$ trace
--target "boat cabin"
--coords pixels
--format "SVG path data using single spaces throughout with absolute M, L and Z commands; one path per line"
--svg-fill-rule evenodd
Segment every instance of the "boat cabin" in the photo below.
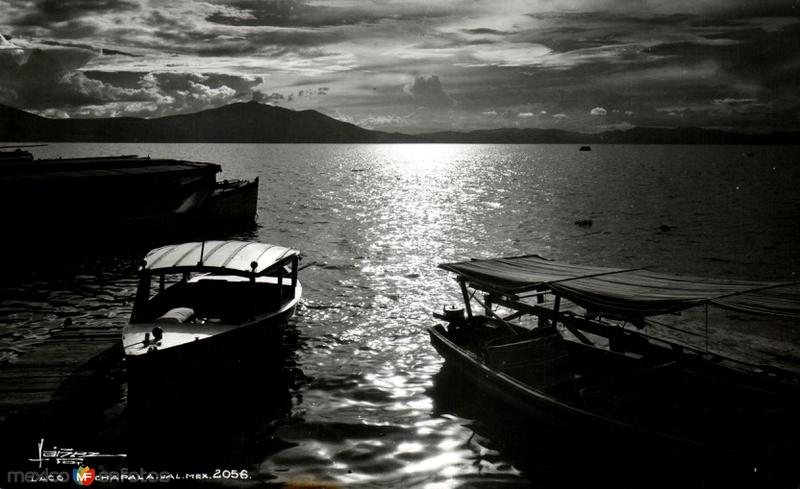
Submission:
M 251 322 L 265 315 L 273 314 L 295 301 L 299 292 L 298 273 L 299 251 L 287 248 L 263 243 L 237 241 L 205 241 L 171 245 L 153 250 L 147 254 L 139 272 L 139 284 L 130 323 L 186 322 L 236 324 Z

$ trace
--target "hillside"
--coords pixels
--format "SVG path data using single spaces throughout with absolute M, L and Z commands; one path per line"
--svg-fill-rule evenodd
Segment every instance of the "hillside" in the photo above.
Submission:
M 702 128 L 653 128 L 639 127 L 624 131 L 617 130 L 591 134 L 579 133 L 553 129 L 523 129 L 511 128 L 478 130 L 466 132 L 453 131 L 411 135 L 368 130 L 355 125 L 337 120 L 313 110 L 297 111 L 254 102 L 233 104 L 195 113 L 151 119 L 132 118 L 76 119 L 53 119 L 42 117 L 17 109 L 0 105 L 0 141 L 17 142 L 47 141 L 52 142 L 210 142 L 243 143 L 397 143 L 403 142 L 528 144 L 532 143 L 571 144 L 800 144 L 800 133 L 788 132 L 763 135 L 755 134 L 742 134 Z
M 77 142 L 250 142 L 258 143 L 339 142 L 371 142 L 396 141 L 399 137 L 385 133 L 363 129 L 355 125 L 339 121 L 312 110 L 296 111 L 254 102 L 233 104 L 196 113 L 151 119 L 132 118 L 78 119 L 52 119 L 41 117 L 10 107 L 0 106 L 0 140 L 20 142 L 28 141 Z

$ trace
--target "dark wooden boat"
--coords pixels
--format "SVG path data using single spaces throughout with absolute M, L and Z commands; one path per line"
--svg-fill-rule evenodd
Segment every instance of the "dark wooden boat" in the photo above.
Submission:
M 217 229 L 240 229 L 253 224 L 257 207 L 259 179 L 258 177 L 252 180 L 224 180 L 217 183 L 207 201 L 198 209 L 195 218 L 198 224 L 190 223 L 185 227 L 196 229 L 201 226 Z
M 625 439 L 697 449 L 745 454 L 756 464 L 777 460 L 780 454 L 797 455 L 800 441 L 798 370 L 745 362 L 705 347 L 700 348 L 649 330 L 660 327 L 663 316 L 680 319 L 677 314 L 691 308 L 712 306 L 749 314 L 800 318 L 800 287 L 795 283 L 765 283 L 680 277 L 646 271 L 579 266 L 548 261 L 538 255 L 443 264 L 439 266 L 456 274 L 462 289 L 464 308 L 449 307 L 436 316 L 448 323 L 428 329 L 432 344 L 450 365 L 472 383 L 530 416 L 550 422 L 568 434 L 600 440 Z M 473 305 L 478 304 L 483 314 L 473 312 Z
M 579 151 L 592 151 L 591 146 L 581 146 L 579 149 Z
M 154 159 L 130 155 L 110 157 L 54 159 L 33 159 L 28 151 L 4 151 L 0 164 L 0 223 L 7 232 L 24 242 L 33 242 L 56 235 L 67 235 L 84 243 L 116 238 L 131 240 L 154 234 L 171 236 L 205 233 L 225 229 L 240 229 L 254 223 L 259 181 L 228 180 L 217 183 L 216 176 L 222 169 L 219 164 L 166 159 Z
M 238 361 L 249 356 L 251 349 L 268 356 L 270 349 L 278 348 L 280 328 L 293 314 L 302 294 L 302 288 L 297 276 L 300 256 L 297 250 L 262 243 L 239 241 L 206 241 L 177 244 L 154 249 L 147 254 L 140 270 L 140 280 L 130 323 L 123 329 L 122 340 L 129 376 L 134 381 L 148 381 L 165 376 L 199 373 L 206 369 L 217 370 L 226 363 Z

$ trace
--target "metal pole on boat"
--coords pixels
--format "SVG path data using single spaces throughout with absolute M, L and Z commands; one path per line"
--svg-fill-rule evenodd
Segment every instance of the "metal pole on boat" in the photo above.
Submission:
M 249 278 L 251 286 L 251 317 L 254 319 L 256 315 L 256 270 L 259 264 L 255 261 L 252 261 L 250 265 L 251 267 L 251 273 Z
M 298 259 L 296 256 L 292 261 L 291 284 L 291 297 L 294 298 L 298 279 Z
M 277 282 L 278 286 L 278 292 L 279 304 L 283 304 L 283 286 L 284 270 L 284 266 L 280 266 L 278 270 L 278 278 Z
M 470 298 L 465 281 L 463 277 L 458 277 L 458 281 L 460 285 L 467 315 L 467 317 L 471 318 L 473 316 L 470 302 Z
M 557 294 L 554 295 L 553 318 L 553 322 L 552 326 L 556 328 L 558 320 L 560 309 L 561 296 Z
M 142 312 L 146 307 L 149 298 L 151 277 L 146 271 L 146 262 L 144 262 L 139 272 L 139 282 L 137 288 L 137 292 L 134 300 L 134 304 L 132 312 L 131 322 L 137 322 L 139 319 Z

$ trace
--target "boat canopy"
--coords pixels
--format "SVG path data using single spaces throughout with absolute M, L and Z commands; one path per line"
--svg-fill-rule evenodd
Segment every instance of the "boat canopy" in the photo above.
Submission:
M 537 255 L 524 256 L 441 264 L 440 268 L 456 273 L 476 288 L 503 294 L 516 295 L 535 290 L 549 290 L 591 311 L 619 314 L 628 317 L 644 317 L 674 312 L 705 303 L 710 303 L 730 309 L 757 314 L 766 314 L 800 319 L 800 283 L 743 281 L 671 275 L 643 269 L 629 269 L 583 266 L 550 261 Z
M 264 243 L 228 240 L 229 241 L 215 241 L 193 242 L 165 246 L 150 251 L 145 257 L 145 262 L 141 270 L 148 272 L 165 271 L 187 271 L 216 270 L 239 275 L 261 275 L 271 271 L 301 254 L 298 250 Z M 255 263 L 255 268 L 251 267 Z

